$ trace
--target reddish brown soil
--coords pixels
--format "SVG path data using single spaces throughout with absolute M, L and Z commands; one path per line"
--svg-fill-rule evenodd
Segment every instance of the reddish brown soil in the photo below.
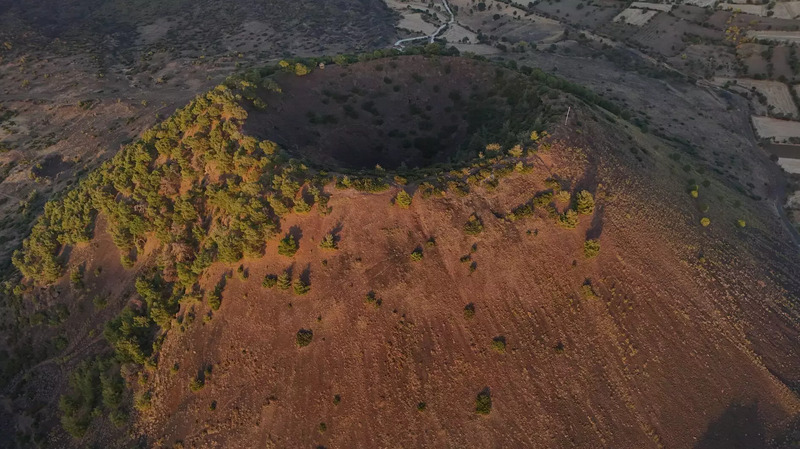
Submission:
M 798 256 L 774 238 L 782 229 L 776 220 L 748 217 L 748 229 L 735 229 L 732 217 L 764 210 L 750 201 L 742 212 L 716 205 L 709 213 L 713 225 L 700 228 L 698 213 L 674 176 L 664 176 L 669 164 L 661 155 L 649 156 L 638 172 L 631 172 L 632 156 L 613 152 L 617 144 L 584 128 L 585 140 L 574 143 L 588 150 L 592 164 L 584 164 L 563 148 L 541 158 L 534 172 L 505 179 L 496 191 L 424 200 L 417 196 L 409 211 L 390 206 L 392 192 L 377 195 L 334 190 L 331 216 L 306 215 L 283 222 L 282 228 L 300 235 L 300 250 L 293 259 L 276 255 L 276 242 L 269 243 L 265 258 L 245 261 L 249 280 L 230 279 L 220 309 L 204 324 L 207 304 L 194 304 L 199 319 L 184 332 L 170 330 L 152 383 L 154 408 L 140 419 L 140 431 L 166 447 L 181 440 L 185 447 L 613 447 L 617 448 L 766 447 L 798 419 L 800 400 L 792 390 L 800 386 L 800 358 L 798 352 L 797 276 L 788 269 Z M 509 223 L 495 217 L 545 188 L 543 180 L 554 172 L 596 192 L 599 208 L 575 230 L 560 229 L 543 217 Z M 313 288 L 306 297 L 260 287 L 262 276 L 287 269 L 308 274 Z M 488 386 L 494 405 L 490 416 L 475 415 L 475 396 Z M 484 220 L 485 231 L 475 238 L 465 235 L 461 226 L 474 211 Z M 581 253 L 585 236 L 599 236 L 602 248 L 598 258 L 587 261 Z M 210 363 L 214 369 L 201 392 L 190 393 L 188 381 Z M 338 252 L 319 249 L 320 238 L 334 228 L 341 238 Z M 295 346 L 295 333 L 303 327 L 314 331 L 313 343 L 303 349 Z M 203 283 L 210 288 L 232 266 L 214 266 Z M 475 273 L 458 261 L 474 244 Z M 496 336 L 504 336 L 508 344 L 505 355 L 489 348 Z M 599 298 L 586 299 L 581 286 L 589 279 Z M 369 290 L 383 300 L 380 308 L 364 303 Z M 425 259 L 411 263 L 409 253 L 422 244 Z M 462 309 L 470 302 L 476 305 L 476 317 L 466 320 Z M 707 193 L 727 192 L 726 187 L 714 185 Z M 423 245 L 432 236 L 438 242 L 434 248 Z M 428 404 L 424 412 L 417 411 L 419 401 Z

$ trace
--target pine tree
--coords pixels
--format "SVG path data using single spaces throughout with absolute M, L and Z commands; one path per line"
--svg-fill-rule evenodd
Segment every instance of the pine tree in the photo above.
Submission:
M 285 273 L 280 274 L 277 279 L 277 286 L 279 289 L 286 290 L 290 288 L 291 284 L 291 278 L 288 272 L 283 272 Z
M 397 195 L 395 199 L 395 204 L 402 208 L 406 209 L 411 205 L 412 201 L 412 197 L 404 190 L 400 190 Z

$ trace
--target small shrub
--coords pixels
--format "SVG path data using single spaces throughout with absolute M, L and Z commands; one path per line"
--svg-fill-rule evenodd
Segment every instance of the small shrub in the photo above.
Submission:
M 597 256 L 600 250 L 600 244 L 598 240 L 591 239 L 585 241 L 584 246 L 584 254 L 586 258 L 592 258 Z
M 121 264 L 124 268 L 129 269 L 133 267 L 135 263 L 135 261 L 130 255 L 126 254 L 122 255 L 120 260 Z
M 701 218 L 700 223 L 703 227 L 706 227 L 710 225 L 710 219 L 706 217 L 702 217 L 704 218 Z
M 413 199 L 411 195 L 410 195 L 404 190 L 400 190 L 395 198 L 395 204 L 404 209 L 407 209 L 411 204 Z
M 427 406 L 428 405 L 424 402 L 419 402 L 416 407 L 419 412 L 423 412 L 426 410 Z
M 190 380 L 189 387 L 192 392 L 196 392 L 202 389 L 205 385 L 205 381 L 203 377 L 199 375 L 194 378 Z
M 492 342 L 491 346 L 493 350 L 501 354 L 505 353 L 506 347 L 506 341 L 505 337 L 501 336 L 496 336 L 492 341 Z
M 149 390 L 141 393 L 137 395 L 134 399 L 134 407 L 137 411 L 142 412 L 149 410 L 152 406 L 151 402 L 152 396 L 151 392 Z
M 373 291 L 371 291 L 366 294 L 365 298 L 365 302 L 376 307 L 380 307 L 382 303 L 382 300 L 375 295 L 377 294 Z
M 476 309 L 474 303 L 469 303 L 464 307 L 463 312 L 465 319 L 466 319 L 470 320 L 474 318 L 476 311 Z
M 319 425 L 319 432 L 322 433 L 326 432 L 327 428 L 327 427 L 326 423 L 322 422 Z
M 596 299 L 597 295 L 593 288 L 590 281 L 587 280 L 581 287 L 583 296 L 587 299 Z
M 298 249 L 298 245 L 293 235 L 289 234 L 280 241 L 278 249 L 278 253 L 285 256 L 290 257 L 294 256 Z
M 93 298 L 93 302 L 94 306 L 97 310 L 101 310 L 103 309 L 107 306 L 108 302 L 106 297 L 101 295 L 98 295 Z
M 296 345 L 299 347 L 303 347 L 308 346 L 312 342 L 313 338 L 313 331 L 309 329 L 300 329 L 296 334 Z
M 430 248 L 435 247 L 436 247 L 436 241 L 434 237 L 430 237 L 426 242 L 426 246 Z
M 296 63 L 294 67 L 294 73 L 298 76 L 304 76 L 310 73 L 311 71 L 308 67 L 300 63 Z
M 215 288 L 208 296 L 208 300 L 210 307 L 214 310 L 218 310 L 221 305 L 221 299 L 222 301 L 221 295 L 224 288 L 224 281 L 220 281 Z
M 421 248 L 416 248 L 410 255 L 410 257 L 411 261 L 415 262 L 420 261 L 424 258 L 423 251 Z
M 128 422 L 129 418 L 129 414 L 124 410 L 118 407 L 109 413 L 109 418 L 112 423 L 115 427 L 120 428 L 124 427 Z
M 249 272 L 245 269 L 243 265 L 240 265 L 237 269 L 237 273 L 238 277 L 242 280 L 246 280 L 249 276 Z
M 333 399 L 333 404 L 336 405 L 340 404 L 341 400 L 341 399 L 340 395 L 336 394 Z
M 465 224 L 464 227 L 464 232 L 470 235 L 477 235 L 481 233 L 484 229 L 482 220 L 475 214 L 473 213 Z
M 492 408 L 492 404 L 490 391 L 487 387 L 477 395 L 476 400 L 476 408 L 475 410 L 477 414 L 486 415 L 490 414 Z
M 84 273 L 82 268 L 79 267 L 70 272 L 70 282 L 73 287 L 77 290 L 82 290 L 85 286 L 83 281 Z
M 747 227 L 746 226 L 746 221 L 742 219 L 738 219 L 740 220 L 737 220 L 737 226 L 741 228 Z

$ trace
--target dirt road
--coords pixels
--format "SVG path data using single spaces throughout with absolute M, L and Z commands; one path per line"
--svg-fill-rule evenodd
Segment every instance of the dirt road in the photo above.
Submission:
M 448 26 L 452 25 L 455 21 L 455 17 L 447 1 L 448 0 L 442 0 L 442 3 L 450 16 L 448 23 L 443 24 L 433 33 L 429 35 L 412 38 L 408 38 L 399 40 L 393 46 L 402 48 L 404 43 L 409 42 L 420 40 L 428 39 L 430 43 L 433 43 L 435 38 L 445 30 Z

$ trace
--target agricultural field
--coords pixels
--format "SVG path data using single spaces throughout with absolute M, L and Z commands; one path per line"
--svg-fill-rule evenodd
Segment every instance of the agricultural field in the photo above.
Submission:
M 719 85 L 724 85 L 730 87 L 740 86 L 747 93 L 755 93 L 753 100 L 754 110 L 761 115 L 769 115 L 778 116 L 784 118 L 798 118 L 798 109 L 789 86 L 784 83 L 772 81 L 745 79 L 715 78 L 714 82 Z
M 623 11 L 614 18 L 614 22 L 626 24 L 641 27 L 650 21 L 659 11 L 648 9 L 643 9 L 631 7 Z
M 767 117 L 753 116 L 752 118 L 754 127 L 758 135 L 762 138 L 771 139 L 777 143 L 788 143 L 792 139 L 796 139 L 800 138 L 800 121 L 784 120 Z
M 758 30 L 750 30 L 746 33 L 748 37 L 757 40 L 791 44 L 800 43 L 800 32 L 794 31 L 780 31 Z

